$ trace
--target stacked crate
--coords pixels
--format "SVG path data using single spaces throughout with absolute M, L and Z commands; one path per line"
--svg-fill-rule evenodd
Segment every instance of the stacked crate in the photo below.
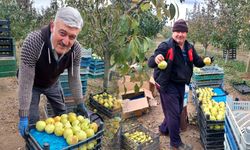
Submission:
M 224 77 L 224 70 L 216 65 L 214 66 L 206 66 L 202 68 L 194 68 L 194 72 L 191 81 L 192 79 L 192 87 L 196 88 L 203 87 L 219 87 L 223 85 Z
M 17 67 L 15 53 L 15 44 L 14 40 L 10 35 L 10 21 L 8 20 L 0 20 L 0 77 L 5 77 L 12 76 L 16 75 L 16 71 Z
M 96 58 L 92 58 L 91 61 L 89 69 L 89 77 L 91 78 L 95 78 L 93 79 L 98 78 L 102 78 L 104 75 L 104 61 L 102 59 Z
M 208 87 L 219 88 L 223 88 L 224 78 L 224 70 L 216 65 L 214 66 L 206 66 L 202 68 L 194 68 L 193 75 L 191 79 L 192 98 L 192 99 L 196 106 L 199 106 L 195 103 L 198 101 L 194 101 L 197 99 L 195 91 L 199 88 Z
M 226 112 L 225 131 L 225 140 L 224 144 L 226 150 L 250 150 L 250 101 L 235 101 L 231 98 L 230 97 L 227 101 L 226 106 Z
M 81 59 L 81 68 L 86 69 L 90 66 L 91 61 L 92 57 L 92 49 L 90 48 L 88 49 L 82 49 L 81 54 L 82 58 Z
M 212 117 L 205 112 L 204 111 L 204 107 L 202 103 L 203 102 L 199 96 L 200 93 L 193 91 L 193 92 L 195 96 L 194 100 L 195 102 L 197 113 L 198 124 L 200 129 L 200 138 L 202 143 L 205 150 L 223 150 L 224 148 L 224 126 L 225 122 L 224 119 L 219 120 L 214 118 L 212 120 Z M 217 103 L 222 102 L 226 102 L 227 98 L 227 92 L 220 88 L 212 88 L 212 92 L 216 94 L 210 98 L 212 99 L 211 100 Z
M 235 48 L 232 49 L 224 49 L 223 52 L 223 58 L 227 58 L 226 57 L 229 59 L 236 59 L 236 53 L 237 55 L 236 50 Z
M 89 71 L 89 67 L 91 59 L 91 49 L 82 49 L 82 51 L 81 56 L 82 54 L 80 65 L 80 78 L 82 85 L 82 94 L 85 95 L 87 90 L 87 84 Z M 64 94 L 64 96 L 72 96 L 72 94 L 69 87 L 68 78 L 68 73 L 66 70 L 62 75 L 61 73 L 60 80 L 61 84 Z
M 63 88 L 64 95 L 65 97 L 72 96 L 72 95 L 69 85 L 68 76 L 68 72 L 66 71 L 62 74 L 61 74 L 59 79 L 61 84 L 62 90 Z M 85 70 L 81 69 L 81 75 L 80 73 L 82 88 L 82 93 L 84 96 L 87 90 L 87 85 L 88 75 L 88 71 L 86 68 Z

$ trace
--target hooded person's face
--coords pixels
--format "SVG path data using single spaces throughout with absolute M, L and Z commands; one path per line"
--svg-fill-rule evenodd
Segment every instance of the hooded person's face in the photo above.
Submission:
M 51 27 L 52 43 L 56 52 L 60 55 L 61 54 L 67 53 L 73 45 L 76 40 L 78 33 L 79 35 L 80 29 L 73 27 L 67 26 L 63 21 L 59 20 L 56 21 L 51 23 Z
M 172 38 L 181 46 L 183 46 L 185 41 L 187 37 L 187 32 L 182 32 L 176 31 L 172 33 Z

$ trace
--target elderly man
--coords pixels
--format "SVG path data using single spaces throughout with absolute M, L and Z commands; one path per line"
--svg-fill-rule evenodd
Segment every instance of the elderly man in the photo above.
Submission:
M 206 66 L 202 58 L 198 56 L 193 46 L 186 40 L 188 31 L 188 26 L 184 20 L 180 19 L 174 23 L 172 30 L 172 37 L 161 43 L 150 58 L 148 62 L 149 67 L 154 68 L 154 78 L 158 89 L 160 94 L 161 102 L 164 115 L 164 120 L 160 126 L 159 129 L 160 132 L 165 135 L 170 135 L 170 149 L 175 150 L 191 150 L 192 146 L 188 144 L 184 144 L 181 140 L 180 134 L 180 118 L 183 106 L 184 95 L 185 89 L 185 84 L 189 84 L 193 71 L 193 64 L 197 67 L 201 67 Z M 167 68 L 158 67 L 158 64 L 162 61 L 167 61 Z
M 80 70 L 81 48 L 80 44 L 76 39 L 83 26 L 83 20 L 77 9 L 70 7 L 66 7 L 64 8 L 60 8 L 56 14 L 54 21 L 40 30 L 30 33 L 25 40 L 21 52 L 21 56 L 18 77 L 19 86 L 18 90 L 19 108 L 19 114 L 20 118 L 19 125 L 19 133 L 23 136 L 28 124 L 35 124 L 39 119 L 39 109 L 40 95 L 44 94 L 51 105 L 56 116 L 66 113 L 66 107 L 64 102 L 64 98 L 59 81 L 60 74 L 64 72 L 64 69 L 68 68 L 68 74 L 69 84 L 78 109 L 80 111 L 86 116 L 89 116 L 89 111 L 85 108 L 82 92 L 80 77 Z

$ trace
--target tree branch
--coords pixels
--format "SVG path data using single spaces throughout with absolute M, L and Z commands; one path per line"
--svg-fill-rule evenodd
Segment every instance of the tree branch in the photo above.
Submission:
M 138 9 L 142 3 L 146 1 L 147 0 L 140 0 L 137 4 L 129 9 L 126 13 L 127 14 L 129 14 L 134 10 Z
M 100 14 L 101 14 L 100 9 L 99 11 L 98 4 L 100 3 L 97 2 L 96 8 L 97 10 L 99 21 L 100 28 L 101 30 L 105 35 L 109 42 L 110 40 L 108 33 L 104 30 L 104 29 L 102 25 L 102 18 Z

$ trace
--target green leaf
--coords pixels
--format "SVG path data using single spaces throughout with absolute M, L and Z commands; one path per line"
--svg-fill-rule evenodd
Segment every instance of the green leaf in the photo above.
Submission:
M 140 89 L 140 88 L 137 83 L 136 83 L 134 87 L 135 94 L 136 93 L 138 93 Z
M 157 0 L 152 0 L 152 2 L 156 7 L 157 3 Z
M 157 17 L 160 21 L 162 18 L 161 9 L 159 7 L 157 10 Z
M 135 37 L 133 37 L 129 44 L 130 50 L 130 55 L 133 59 L 136 55 L 137 53 L 137 47 L 138 49 L 137 43 Z
M 124 14 L 122 17 L 121 15 L 120 24 L 120 29 L 122 30 L 119 30 L 123 33 L 127 33 L 128 29 L 129 29 L 128 26 L 128 21 L 126 16 Z
M 176 11 L 175 7 L 171 2 L 169 10 L 170 12 L 170 20 L 172 20 L 174 18 Z
M 145 53 L 147 51 L 149 47 L 149 44 L 146 38 L 145 40 L 144 38 L 143 43 L 143 49 Z
M 146 11 L 147 11 L 151 8 L 151 4 L 149 3 L 145 3 L 140 6 L 140 7 L 143 12 Z
M 137 29 L 139 25 L 139 22 L 134 19 L 133 18 L 131 25 L 132 30 L 133 29 Z

